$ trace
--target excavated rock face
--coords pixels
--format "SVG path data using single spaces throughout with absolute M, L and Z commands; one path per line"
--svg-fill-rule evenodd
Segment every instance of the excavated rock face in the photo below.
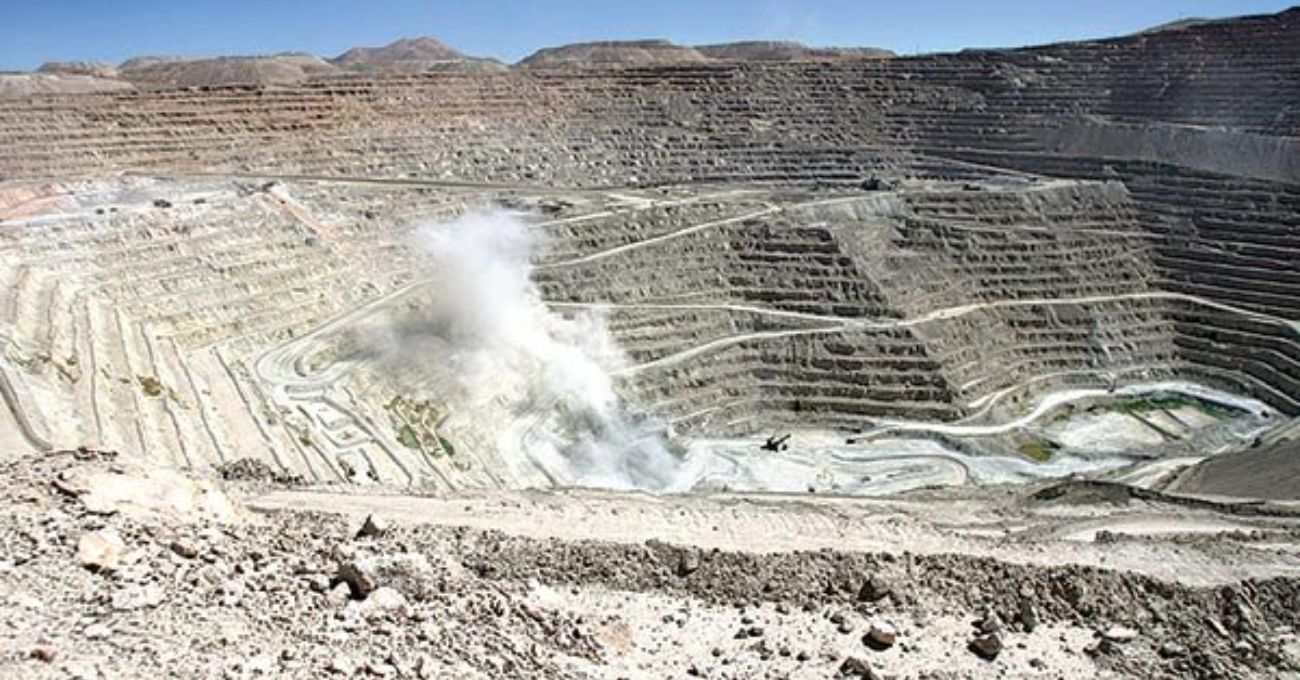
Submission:
M 25 450 L 100 444 L 167 466 L 223 469 L 247 458 L 308 482 L 387 483 L 444 489 L 588 483 L 565 467 L 588 437 L 568 430 L 578 419 L 517 395 L 544 394 L 538 385 L 520 386 L 501 400 L 465 398 L 446 377 L 454 361 L 392 347 L 418 335 L 437 292 L 421 286 L 430 273 L 412 234 L 481 205 L 523 206 L 541 245 L 526 258 L 539 306 L 593 325 L 582 337 L 622 352 L 606 369 L 626 422 L 695 439 L 772 436 L 813 428 L 823 441 L 787 443 L 765 468 L 709 476 L 681 487 L 882 493 L 905 487 L 1064 473 L 1138 457 L 1182 458 L 1241 445 L 1300 410 L 1295 214 L 1300 210 L 1295 171 L 1295 11 L 1110 40 L 877 60 L 729 61 L 656 40 L 559 48 L 544 59 L 610 62 L 574 73 L 545 68 L 476 73 L 330 75 L 342 67 L 298 55 L 208 60 L 137 59 L 122 65 L 123 76 L 211 83 L 293 69 L 282 85 L 214 84 L 122 94 L 21 98 L 0 104 L 0 177 L 22 181 L 0 189 L 8 246 L 0 252 L 0 279 L 13 294 L 0 313 L 5 349 L 0 387 L 14 419 L 0 441 Z M 923 475 L 908 463 L 823 455 L 830 446 L 867 449 L 901 432 L 925 446 Z M 357 67 L 454 56 L 443 45 L 417 39 L 339 57 Z M 1212 386 L 1221 401 L 1141 399 L 1123 390 L 1188 386 Z M 1031 422 L 1018 422 L 1051 394 L 1091 392 Z M 1013 459 L 992 471 L 970 468 L 964 454 Z M 523 451 L 525 441 L 562 441 L 555 456 Z M 750 45 L 735 49 L 757 55 L 793 46 Z M 1097 444 L 1117 432 L 1123 441 L 1108 451 Z M 205 175 L 154 181 L 138 174 Z

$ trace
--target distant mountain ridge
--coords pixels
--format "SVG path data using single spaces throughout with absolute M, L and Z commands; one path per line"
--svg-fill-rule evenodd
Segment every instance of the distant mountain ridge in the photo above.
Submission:
M 355 74 L 408 74 L 451 71 L 502 71 L 510 69 L 557 69 L 681 65 L 747 62 L 803 62 L 888 59 L 898 56 L 888 49 L 869 47 L 814 47 L 791 41 L 753 40 L 690 46 L 659 39 L 589 41 L 542 48 L 511 66 L 495 59 L 468 55 L 438 39 L 426 36 L 401 38 L 380 47 L 358 46 L 329 59 L 301 52 L 244 56 L 194 57 L 145 55 L 131 58 L 118 65 L 89 62 L 46 62 L 34 72 L 5 74 L 0 99 L 39 94 L 79 93 L 128 90 L 137 88 L 291 84 L 315 78 Z M 1133 36 L 1182 30 L 1233 19 L 1187 18 L 1146 29 Z M 1300 16 L 1300 8 L 1290 8 L 1278 16 Z
M 241 83 L 273 84 L 302 82 L 312 77 L 337 74 L 340 69 L 314 55 L 302 53 L 286 53 L 277 55 L 224 57 L 191 59 L 160 57 L 139 57 L 124 62 L 119 68 L 120 78 L 138 85 L 151 85 L 193 87 Z
M 382 47 L 354 47 L 331 59 L 301 52 L 240 56 L 197 57 L 166 55 L 143 55 L 130 58 L 117 65 L 87 62 L 47 62 L 31 73 L 7 74 L 0 86 L 0 99 L 40 94 L 104 92 L 157 87 L 197 87 L 240 84 L 263 85 L 299 83 L 314 78 L 359 73 L 414 73 L 453 70 L 504 70 L 509 67 L 494 59 L 469 56 L 432 37 L 401 38 Z
M 382 47 L 354 47 L 328 61 L 343 69 L 358 68 L 397 61 L 422 60 L 438 60 L 443 61 L 466 58 L 465 54 L 432 37 L 401 38 Z
M 640 40 L 602 41 L 582 42 L 540 49 L 515 65 L 525 68 L 549 68 L 579 66 L 637 65 L 652 65 L 708 62 L 710 59 L 692 47 L 678 45 L 662 39 L 645 39 Z
M 328 61 L 345 72 L 366 73 L 413 73 L 453 69 L 476 69 L 503 70 L 507 67 L 497 60 L 470 56 L 436 39 L 429 37 L 401 38 L 382 47 L 354 47 Z
M 603 41 L 584 42 L 541 49 L 519 62 L 517 66 L 524 68 L 563 68 L 608 66 L 612 65 L 631 66 L 725 62 L 740 62 L 761 61 L 774 62 L 886 58 L 894 56 L 892 51 L 879 48 L 817 48 L 790 41 L 747 41 L 695 46 L 685 46 L 659 39 L 643 40 Z
M 414 73 L 468 70 L 504 71 L 512 67 L 495 59 L 468 55 L 438 39 L 426 36 L 402 38 L 380 47 L 357 46 L 329 59 L 301 52 L 240 56 L 196 57 L 161 55 L 143 55 L 130 58 L 117 65 L 86 62 L 47 62 L 35 72 L 43 77 L 14 80 L 8 94 L 106 91 L 146 87 L 197 87 L 237 84 L 293 84 L 313 78 L 359 73 L 368 74 Z M 521 68 L 570 68 L 612 66 L 642 66 L 747 61 L 790 61 L 889 58 L 894 53 L 880 48 L 816 48 L 789 41 L 750 41 L 694 46 L 680 45 L 661 39 L 586 42 L 543 48 L 513 66 Z
M 734 42 L 696 46 L 695 49 L 709 58 L 727 61 L 781 61 L 828 60 L 870 58 L 889 58 L 897 55 L 889 49 L 870 47 L 812 47 L 791 41 L 738 41 Z
M 91 76 L 99 78 L 115 78 L 119 76 L 119 66 L 110 63 L 92 62 L 46 62 L 37 69 L 36 73 L 52 74 L 69 76 L 74 75 Z

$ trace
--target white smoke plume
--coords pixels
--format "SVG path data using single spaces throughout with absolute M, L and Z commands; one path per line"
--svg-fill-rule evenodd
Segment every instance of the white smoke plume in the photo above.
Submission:
M 617 488 L 666 489 L 673 476 L 678 461 L 655 422 L 629 417 L 617 395 L 611 373 L 626 361 L 600 315 L 589 312 L 566 318 L 547 307 L 531 279 L 531 257 L 539 240 L 517 214 L 494 210 L 470 213 L 452 221 L 422 225 L 414 234 L 434 287 L 432 317 L 403 333 L 408 341 L 415 335 L 425 335 L 417 343 L 402 342 L 411 351 L 423 352 L 418 364 L 439 366 L 441 389 L 454 389 L 458 408 L 489 418 L 504 411 L 512 422 L 481 422 L 482 430 L 499 433 L 497 444 L 503 459 L 524 457 L 541 467 L 558 484 Z

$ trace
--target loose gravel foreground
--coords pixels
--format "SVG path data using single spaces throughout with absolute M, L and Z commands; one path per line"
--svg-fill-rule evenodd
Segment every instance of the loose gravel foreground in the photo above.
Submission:
M 1296 678 L 1300 579 L 1283 576 L 1204 589 L 1096 567 L 1014 564 L 981 556 L 824 550 L 771 553 L 697 548 L 652 540 L 638 543 L 526 537 L 485 529 L 406 523 L 305 511 L 251 514 L 213 482 L 186 480 L 119 462 L 114 455 L 82 450 L 5 464 L 0 485 L 0 676 L 36 678 L 109 678 L 154 677 L 637 678 L 974 678 L 1001 677 Z

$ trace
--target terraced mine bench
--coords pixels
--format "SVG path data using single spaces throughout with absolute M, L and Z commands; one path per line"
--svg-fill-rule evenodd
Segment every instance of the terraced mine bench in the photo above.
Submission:
M 443 488 L 553 483 L 552 474 L 501 458 L 500 442 L 435 399 L 415 421 L 387 405 L 427 401 L 378 368 L 364 349 L 374 319 L 420 313 L 430 299 L 418 225 L 494 205 L 523 207 L 538 242 L 530 281 L 555 314 L 600 313 L 625 356 L 613 376 L 631 411 L 691 436 L 752 435 L 774 427 L 858 430 L 884 420 L 948 423 L 1009 419 L 1052 392 L 1182 379 L 1257 398 L 1286 416 L 1300 415 L 1300 230 L 1300 191 L 1286 161 L 1298 131 L 1300 24 L 1294 11 L 1115 39 L 1031 48 L 885 59 L 335 76 L 295 83 L 36 96 L 0 101 L 0 316 L 13 409 L 39 441 L 128 449 L 182 467 L 208 467 L 250 456 L 311 480 L 376 479 Z M 1197 149 L 1115 144 L 1134 138 L 1196 139 Z M 1214 155 L 1241 142 L 1236 156 Z

